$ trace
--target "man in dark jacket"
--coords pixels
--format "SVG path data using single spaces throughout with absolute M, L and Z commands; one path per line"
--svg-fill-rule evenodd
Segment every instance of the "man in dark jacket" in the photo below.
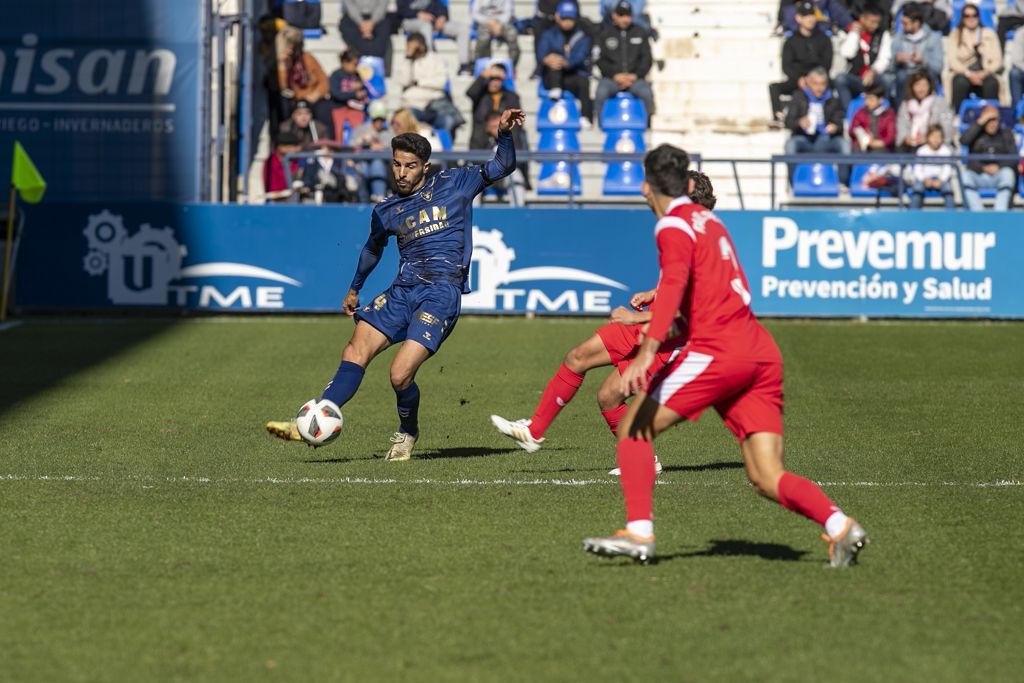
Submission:
M 785 127 L 793 133 L 786 145 L 786 155 L 809 153 L 845 155 L 850 153 L 850 145 L 843 135 L 845 113 L 837 98 L 832 97 L 828 87 L 828 72 L 819 67 L 808 73 L 805 79 L 805 86 L 794 92 L 785 120 Z M 845 182 L 849 170 L 841 167 L 840 178 Z
M 817 18 L 824 24 L 822 28 L 833 30 L 837 29 L 845 31 L 853 21 L 852 15 L 841 0 L 813 0 L 812 4 Z M 784 30 L 793 32 L 797 31 L 800 23 L 797 17 L 799 13 L 798 8 L 803 2 L 785 4 L 784 0 L 780 12 L 780 22 Z
M 591 41 L 580 27 L 578 21 L 578 10 L 575 4 L 569 0 L 565 0 L 558 5 L 556 13 L 556 25 L 547 30 L 541 37 L 538 52 L 542 55 L 541 64 L 541 74 L 545 88 L 549 89 L 549 97 L 553 100 L 561 99 L 563 90 L 569 91 L 580 100 L 582 117 L 589 122 L 593 120 L 593 107 L 589 89 Z
M 602 76 L 596 91 L 595 103 L 598 116 L 602 115 L 604 102 L 620 92 L 628 92 L 644 102 L 649 117 L 654 113 L 653 93 L 649 82 L 645 80 L 653 61 L 647 30 L 634 24 L 631 3 L 627 0 L 620 0 L 615 6 L 611 15 L 612 25 L 605 28 L 600 34 L 597 42 L 599 53 L 597 66 Z
M 827 72 L 831 67 L 833 58 L 832 41 L 818 29 L 818 20 L 814 3 L 809 0 L 805 0 L 797 4 L 796 11 L 797 31 L 784 42 L 782 53 L 782 68 L 787 80 L 770 84 L 769 91 L 774 121 L 782 120 L 782 110 L 781 95 L 791 95 L 802 86 L 802 79 L 811 69 L 822 68 Z
M 996 189 L 995 211 L 1005 211 L 1009 209 L 1016 180 L 1015 161 L 980 161 L 971 159 L 962 177 L 964 199 L 968 209 L 972 211 L 980 211 L 984 209 L 979 193 L 979 189 Z M 997 107 L 990 105 L 983 108 L 977 119 L 961 137 L 961 145 L 970 151 L 971 155 L 993 154 L 1017 156 L 1017 148 L 1012 130 L 1002 126 L 1000 112 Z
M 470 149 L 488 149 L 494 146 L 490 143 L 486 127 L 486 122 L 490 114 L 495 113 L 499 114 L 508 108 L 521 109 L 519 94 L 507 89 L 505 85 L 508 75 L 505 67 L 499 63 L 494 63 L 482 72 L 467 89 L 466 94 L 473 104 L 473 128 L 470 144 Z

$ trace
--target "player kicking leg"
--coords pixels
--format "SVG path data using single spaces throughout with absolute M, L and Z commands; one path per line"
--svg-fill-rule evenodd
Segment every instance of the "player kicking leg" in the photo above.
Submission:
M 604 556 L 624 555 L 646 563 L 656 558 L 652 508 L 655 476 L 653 442 L 660 433 L 682 420 L 696 420 L 705 408 L 714 407 L 739 441 L 748 478 L 760 494 L 823 526 L 829 546 L 829 564 L 834 567 L 853 565 L 868 539 L 864 529 L 830 500 L 814 482 L 786 471 L 783 465 L 782 394 L 783 364 L 778 347 L 750 310 L 750 293 L 728 232 L 714 214 L 696 206 L 687 198 L 686 168 L 690 160 L 684 151 L 664 144 L 645 157 L 644 195 L 659 220 L 655 230 L 662 276 L 652 310 L 648 332 L 634 360 L 622 376 L 622 392 L 639 392 L 619 428 L 617 451 L 627 515 L 627 527 L 612 536 L 583 539 L 585 551 Z M 683 315 L 689 322 L 689 340 L 679 355 L 648 382 L 648 373 L 676 315 Z
M 554 376 L 548 383 L 532 418 L 528 419 L 511 420 L 495 415 L 490 416 L 493 425 L 503 434 L 510 437 L 527 452 L 535 452 L 540 449 L 547 429 L 560 412 L 572 399 L 589 370 L 614 365 L 617 369 L 606 377 L 598 393 L 599 408 L 613 436 L 626 412 L 629 395 L 621 392 L 619 377 L 633 359 L 639 346 L 644 326 L 650 319 L 650 313 L 643 310 L 655 299 L 656 290 L 634 294 L 630 302 L 632 311 L 624 307 L 617 308 L 610 317 L 610 323 L 601 328 L 590 338 L 570 351 Z M 712 211 L 717 201 L 712 184 L 708 176 L 698 171 L 689 171 L 688 175 L 693 184 L 691 200 Z M 683 342 L 677 330 L 671 343 L 660 351 L 651 372 L 657 372 L 672 356 L 676 346 Z M 656 471 L 661 474 L 662 464 L 655 457 Z M 616 467 L 608 473 L 614 476 L 620 475 L 620 468 Z

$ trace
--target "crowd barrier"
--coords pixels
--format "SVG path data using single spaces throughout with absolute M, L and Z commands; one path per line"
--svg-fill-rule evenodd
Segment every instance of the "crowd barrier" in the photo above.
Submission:
M 16 305 L 23 310 L 178 309 L 213 311 L 263 311 L 324 312 L 338 310 L 368 231 L 370 207 L 293 205 L 264 206 L 151 204 L 45 204 L 29 208 L 17 268 Z M 718 214 L 729 228 L 747 276 L 753 309 L 761 315 L 789 316 L 954 317 L 1024 318 L 1024 231 L 1017 213 L 842 211 L 805 210 L 784 212 L 724 211 Z M 491 314 L 603 314 L 627 302 L 632 292 L 655 287 L 659 275 L 653 233 L 653 215 L 646 209 L 587 210 L 486 208 L 475 211 L 472 293 L 464 297 L 464 312 Z M 366 302 L 385 289 L 397 270 L 396 248 L 393 241 L 363 291 Z

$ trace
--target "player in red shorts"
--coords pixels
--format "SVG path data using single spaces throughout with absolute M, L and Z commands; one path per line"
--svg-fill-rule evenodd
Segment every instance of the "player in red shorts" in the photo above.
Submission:
M 620 306 L 611 313 L 610 322 L 600 328 L 587 340 L 570 350 L 553 378 L 549 381 L 532 418 L 512 421 L 496 415 L 491 416 L 492 424 L 502 433 L 516 441 L 519 446 L 528 452 L 535 452 L 540 449 L 547 430 L 559 413 L 571 400 L 581 385 L 587 372 L 600 367 L 613 366 L 617 369 L 608 375 L 598 391 L 598 402 L 601 412 L 613 435 L 617 433 L 617 426 L 626 413 L 628 394 L 622 393 L 619 378 L 634 358 L 643 335 L 643 329 L 651 316 L 645 309 L 654 300 L 655 290 L 634 294 L 630 304 L 633 310 Z M 705 174 L 695 171 L 689 171 L 694 183 L 691 199 L 710 210 L 716 205 L 713 187 Z M 649 373 L 653 374 L 669 361 L 686 337 L 677 330 L 670 343 L 666 343 L 656 356 Z M 656 472 L 660 474 L 661 464 L 655 459 Z M 619 475 L 619 468 L 615 468 L 609 474 Z
M 695 420 L 706 409 L 713 406 L 739 441 L 748 478 L 760 494 L 822 525 L 829 545 L 829 563 L 834 567 L 852 565 L 868 540 L 864 529 L 840 510 L 813 482 L 786 471 L 783 465 L 782 390 L 783 360 L 773 338 L 758 322 L 750 308 L 749 289 L 728 232 L 714 214 L 688 199 L 688 154 L 677 148 L 663 144 L 645 157 L 644 195 L 658 219 L 655 231 L 662 274 L 647 333 L 634 359 L 621 378 L 621 391 L 638 393 L 619 426 L 617 454 L 628 524 L 613 536 L 584 539 L 584 550 L 599 555 L 626 555 L 645 563 L 655 558 L 652 506 L 655 477 L 653 439 L 681 420 Z M 675 359 L 647 380 L 674 320 L 679 314 L 689 322 L 689 338 Z

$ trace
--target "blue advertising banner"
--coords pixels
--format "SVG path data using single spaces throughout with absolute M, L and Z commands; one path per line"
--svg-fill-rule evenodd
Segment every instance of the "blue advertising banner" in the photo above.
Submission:
M 205 0 L 35 0 L 5 4 L 0 30 L 0 159 L 8 159 L 14 140 L 21 141 L 49 184 L 49 197 L 67 201 L 199 200 L 201 98 Z M 0 162 L 0 182 L 10 173 L 7 165 Z
M 27 309 L 177 308 L 234 311 L 338 311 L 368 232 L 369 207 L 185 205 L 148 203 L 41 205 L 29 208 L 17 269 L 17 305 Z M 763 316 L 1024 317 L 1024 270 L 1016 264 L 1024 249 L 1024 231 L 1016 214 L 952 212 L 794 211 L 790 212 L 722 212 L 718 214 L 730 230 L 750 285 L 754 310 Z M 656 286 L 658 275 L 652 216 L 647 210 L 477 209 L 470 280 L 474 291 L 462 300 L 466 313 L 509 313 L 606 314 L 638 291 Z M 393 242 L 363 290 L 365 301 L 387 288 L 397 269 L 397 251 Z

